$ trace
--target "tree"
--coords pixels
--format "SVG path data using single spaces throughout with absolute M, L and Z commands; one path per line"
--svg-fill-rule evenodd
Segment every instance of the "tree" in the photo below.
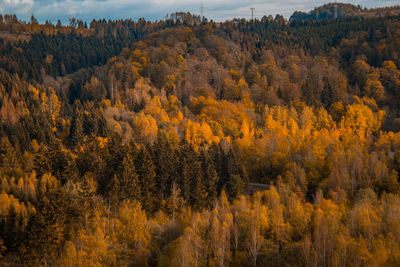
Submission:
M 83 119 L 82 108 L 79 102 L 78 103 L 76 106 L 74 120 L 72 121 L 71 132 L 71 140 L 74 145 L 80 144 L 82 141 L 84 136 L 83 123 L 84 123 Z
M 121 248 L 119 254 L 125 259 L 120 263 L 127 263 L 132 262 L 137 264 L 135 265 L 145 264 L 145 260 L 148 254 L 148 248 L 151 236 L 146 214 L 140 203 L 135 200 L 133 201 L 126 200 L 121 203 L 118 214 L 118 219 L 116 220 L 115 233 L 118 243 L 117 243 Z
M 217 205 L 214 209 L 212 214 L 211 221 L 211 248 L 216 262 L 220 267 L 224 266 L 225 262 L 229 261 L 230 255 L 230 237 L 232 222 L 232 215 L 229 210 L 229 204 L 227 200 L 226 193 L 222 192 Z
M 264 235 L 269 227 L 268 216 L 267 208 L 261 204 L 261 199 L 262 195 L 259 193 L 253 197 L 252 208 L 250 211 L 249 218 L 247 223 L 249 228 L 248 239 L 248 245 L 247 245 L 249 253 L 252 259 L 253 263 L 255 267 L 257 266 L 257 258 L 264 241 Z
M 314 226 L 313 237 L 317 258 L 317 263 L 321 266 L 328 266 L 331 261 L 334 251 L 336 239 L 337 234 L 340 232 L 342 227 L 341 222 L 341 217 L 342 215 L 338 206 L 334 204 L 331 200 L 322 199 L 320 203 L 315 207 L 314 214 Z
M 145 209 L 152 212 L 156 210 L 157 206 L 159 205 L 159 201 L 156 201 L 161 197 L 158 193 L 157 190 L 156 173 L 154 164 L 150 154 L 147 147 L 143 146 L 139 150 L 135 166 L 137 166 L 137 173 L 139 176 L 139 183 L 141 190 L 141 200 Z
M 205 183 L 205 189 L 207 193 L 207 196 L 205 200 L 205 207 L 209 207 L 213 204 L 216 199 L 218 194 L 217 187 L 218 180 L 219 178 L 213 161 L 208 151 L 204 150 L 202 150 L 200 155 L 200 159 L 202 163 L 202 169 L 204 174 L 204 178 L 203 182 Z
M 26 240 L 26 244 L 30 249 L 27 253 L 27 262 L 34 264 L 43 264 L 46 266 L 56 260 L 63 241 L 63 234 L 65 218 L 60 195 L 55 195 L 49 199 L 45 196 L 39 197 L 36 209 L 36 213 L 29 224 L 27 231 L 28 235 Z
M 120 180 L 121 193 L 120 198 L 121 199 L 140 200 L 141 198 L 141 189 L 139 183 L 139 177 L 136 171 L 134 160 L 131 154 L 128 152 L 125 157 L 122 163 L 122 174 Z

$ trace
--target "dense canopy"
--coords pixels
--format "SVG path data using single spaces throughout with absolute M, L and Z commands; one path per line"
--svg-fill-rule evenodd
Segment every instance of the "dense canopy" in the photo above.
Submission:
M 93 20 L 89 25 L 71 18 L 69 26 L 37 23 L 34 17 L 26 24 L 12 15 L 0 16 L 0 265 L 95 266 L 400 266 L 400 53 L 400 17 L 396 8 L 375 10 L 363 10 L 363 15 L 328 18 L 286 20 L 280 16 L 248 21 L 240 19 L 217 24 L 183 12 L 158 22 L 122 20 L 117 21 Z

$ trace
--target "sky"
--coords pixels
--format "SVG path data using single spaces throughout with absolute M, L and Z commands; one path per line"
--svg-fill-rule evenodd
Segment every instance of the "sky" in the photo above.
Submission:
M 49 20 L 55 23 L 59 18 L 64 24 L 72 17 L 89 22 L 93 19 L 131 19 L 136 20 L 140 18 L 144 18 L 151 21 L 164 19 L 165 15 L 177 11 L 190 12 L 196 14 L 200 14 L 201 4 L 204 8 L 204 16 L 215 21 L 223 21 L 235 18 L 251 18 L 251 7 L 255 8 L 254 17 L 261 18 L 265 15 L 274 15 L 279 14 L 283 15 L 288 19 L 295 10 L 307 11 L 311 10 L 315 7 L 330 2 L 335 2 L 335 0 L 326 1 L 308 0 L 0 0 L 0 13 L 7 14 L 16 14 L 19 19 L 24 20 L 29 20 L 32 14 L 41 22 Z M 342 0 L 337 2 L 343 2 L 355 4 L 365 7 L 376 7 L 400 5 L 400 0 Z

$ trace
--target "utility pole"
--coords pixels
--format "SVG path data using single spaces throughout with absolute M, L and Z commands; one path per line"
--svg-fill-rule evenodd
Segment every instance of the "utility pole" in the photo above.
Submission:
M 201 5 L 201 22 L 203 20 L 204 14 L 204 7 L 202 3 Z
M 255 8 L 253 7 L 249 9 L 251 9 L 251 12 L 252 20 L 254 20 L 254 12 Z

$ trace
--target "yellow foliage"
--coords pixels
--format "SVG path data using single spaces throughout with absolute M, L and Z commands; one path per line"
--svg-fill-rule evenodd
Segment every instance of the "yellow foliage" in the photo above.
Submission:
M 210 124 L 217 122 L 222 128 L 224 135 L 228 135 L 237 138 L 240 134 L 240 129 L 244 120 L 252 121 L 249 117 L 247 113 L 247 107 L 241 103 L 231 103 L 224 100 L 220 101 L 210 98 L 205 99 L 204 97 L 200 96 L 200 97 L 192 99 L 192 109 L 195 114 L 199 114 L 198 116 L 199 120 L 205 121 Z M 214 134 L 221 135 L 214 132 Z
M 129 201 L 124 201 L 119 210 L 118 219 L 116 222 L 116 233 L 119 243 L 125 244 L 130 247 L 135 249 L 140 248 L 146 248 L 150 241 L 150 229 L 148 225 L 145 211 L 143 211 L 140 203 L 136 201 L 131 202 Z
M 78 266 L 94 266 L 92 267 L 103 266 L 109 264 L 108 257 L 109 256 L 107 252 L 109 245 L 107 241 L 107 237 L 104 233 L 100 227 L 96 227 L 93 232 L 82 230 L 79 231 L 77 237 L 78 247 L 77 245 L 75 250 L 71 243 L 67 248 L 68 250 L 68 254 L 72 256 L 76 255 L 76 259 L 68 259 L 68 261 L 76 262 Z
M 139 133 L 142 138 L 148 138 L 151 140 L 155 140 L 156 137 L 158 132 L 158 128 L 156 120 L 151 116 L 149 115 L 145 115 L 141 112 L 139 115 L 134 118 L 134 124 Z
M 96 137 L 97 140 L 100 148 L 104 148 L 105 146 L 108 142 L 108 138 L 98 137 Z
M 389 61 L 385 61 L 382 63 L 382 67 L 387 68 L 385 69 L 395 70 L 397 69 L 396 64 L 391 60 L 387 60 Z
M 150 115 L 157 120 L 162 123 L 165 122 L 169 122 L 169 117 L 167 113 L 163 108 L 159 97 L 157 96 L 155 96 L 146 106 L 143 112 L 146 114 Z
M 219 143 L 220 140 L 219 137 L 213 135 L 213 133 L 209 125 L 205 122 L 199 123 L 188 120 L 185 129 L 185 138 L 188 143 L 192 144 L 196 147 L 198 147 L 202 144 L 204 143 L 208 144 Z
M 4 193 L 0 193 L 0 214 L 1 216 L 5 216 L 9 214 L 8 213 L 10 205 L 11 200 L 10 199 L 8 194 Z
M 104 99 L 102 100 L 101 101 L 101 105 L 104 107 L 111 107 L 111 100 L 109 99 Z
M 57 179 L 50 174 L 44 174 L 41 179 L 40 182 L 39 187 L 41 192 L 44 193 L 53 191 L 58 187 L 59 183 Z
M 360 100 L 351 105 L 347 106 L 345 116 L 341 122 L 341 128 L 345 135 L 351 136 L 353 132 L 362 141 L 366 141 L 368 137 L 372 134 L 377 132 L 380 128 L 382 123 L 385 112 L 381 110 L 377 112 L 373 112 L 370 107 L 365 104 L 367 100 Z
M 120 109 L 125 109 L 125 105 L 120 101 L 116 101 L 114 106 Z
M 33 97 L 35 100 L 39 100 L 40 93 L 39 90 L 32 86 L 30 86 L 29 89 L 33 95 Z

